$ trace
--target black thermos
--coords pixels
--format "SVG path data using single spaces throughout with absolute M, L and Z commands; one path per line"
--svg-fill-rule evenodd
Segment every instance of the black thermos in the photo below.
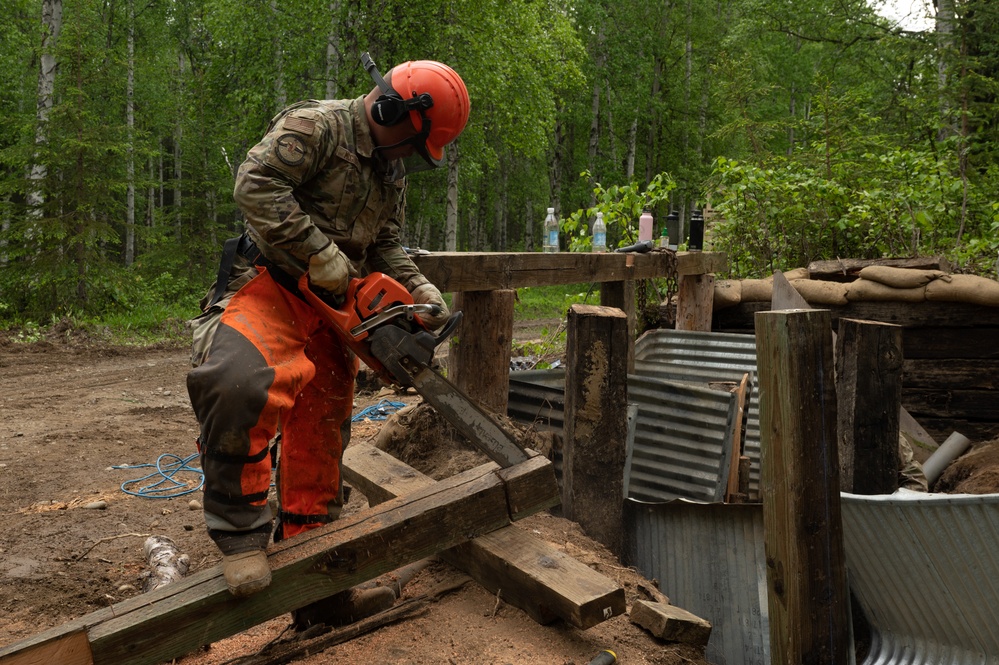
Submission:
M 704 219 L 700 210 L 694 210 L 691 215 L 690 222 L 690 231 L 688 247 L 688 251 L 702 251 L 703 247 L 704 233 Z

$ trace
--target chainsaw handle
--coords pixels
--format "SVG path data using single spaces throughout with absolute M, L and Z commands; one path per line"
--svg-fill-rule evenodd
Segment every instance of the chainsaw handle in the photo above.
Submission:
M 306 301 L 324 318 L 335 326 L 342 334 L 349 335 L 349 331 L 360 322 L 354 308 L 342 308 L 348 300 L 353 286 L 355 291 L 359 280 L 351 279 L 346 293 L 340 297 L 330 293 L 333 303 L 312 290 L 307 271 L 299 280 L 298 286 Z

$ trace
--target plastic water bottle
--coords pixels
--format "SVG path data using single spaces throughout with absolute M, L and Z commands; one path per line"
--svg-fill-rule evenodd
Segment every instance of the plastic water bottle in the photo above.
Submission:
M 645 209 L 640 217 L 639 224 L 639 242 L 647 241 L 651 241 L 653 237 L 653 217 L 648 209 Z
M 560 250 L 559 245 L 559 227 L 558 222 L 555 216 L 555 210 L 553 207 L 547 208 L 547 215 L 544 224 L 544 235 L 543 252 L 557 252 Z
M 664 227 L 661 231 L 661 235 L 658 242 L 658 248 L 669 249 L 669 239 L 668 228 Z
M 597 212 L 595 221 L 593 225 L 592 234 L 592 252 L 607 252 L 606 237 L 606 225 L 604 221 L 602 212 Z

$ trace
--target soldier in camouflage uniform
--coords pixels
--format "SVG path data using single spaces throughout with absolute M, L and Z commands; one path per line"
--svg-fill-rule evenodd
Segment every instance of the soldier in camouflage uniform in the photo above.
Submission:
M 234 196 L 246 219 L 246 233 L 227 244 L 216 285 L 202 303 L 203 314 L 195 320 L 195 344 L 187 386 L 200 426 L 199 446 L 205 478 L 204 508 L 209 534 L 223 554 L 223 571 L 231 593 L 243 597 L 266 587 L 271 580 L 266 555 L 274 517 L 267 501 L 272 463 L 270 446 L 279 430 L 277 491 L 279 503 L 275 541 L 336 520 L 343 502 L 339 462 L 349 431 L 357 360 L 297 292 L 297 280 L 307 271 L 312 287 L 343 295 L 350 277 L 374 271 L 387 273 L 409 289 L 416 303 L 439 304 L 441 315 L 425 321 L 432 329 L 441 326 L 450 316 L 439 291 L 419 271 L 402 246 L 407 172 L 442 164 L 444 147 L 461 133 L 469 115 L 469 98 L 461 78 L 448 66 L 428 60 L 399 64 L 383 80 L 366 54 L 363 61 L 377 84 L 369 94 L 353 100 L 305 101 L 285 109 L 272 120 L 264 138 L 250 150 L 237 175 Z

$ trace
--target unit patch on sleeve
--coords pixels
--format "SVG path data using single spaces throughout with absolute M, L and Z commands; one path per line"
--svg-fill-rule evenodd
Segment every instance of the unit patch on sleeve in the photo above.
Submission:
M 289 166 L 298 166 L 304 162 L 306 155 L 306 149 L 305 145 L 300 137 L 293 133 L 286 133 L 277 138 L 275 151 L 278 158 L 285 164 Z

